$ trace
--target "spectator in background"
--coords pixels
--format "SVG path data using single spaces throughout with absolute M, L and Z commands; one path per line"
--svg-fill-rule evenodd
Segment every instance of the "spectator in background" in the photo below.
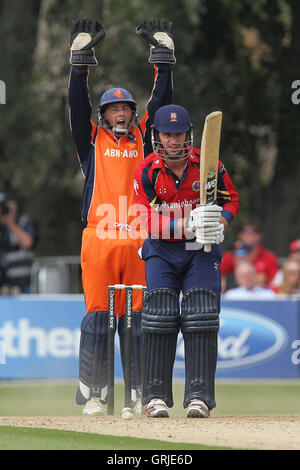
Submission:
M 291 259 L 296 260 L 300 265 L 300 239 L 295 239 L 297 240 L 292 241 L 289 246 L 289 259 Z
M 232 284 L 229 283 L 235 270 L 236 262 L 241 259 L 244 259 L 250 262 L 254 265 L 256 272 L 256 284 L 264 288 L 270 286 L 274 277 L 280 268 L 279 260 L 276 255 L 265 247 L 262 243 L 262 233 L 257 224 L 253 222 L 249 222 L 244 224 L 238 236 L 238 239 L 233 250 L 225 252 L 221 264 L 221 274 L 222 278 L 223 292 L 228 289 L 235 286 L 235 277 Z
M 257 300 L 268 299 L 272 299 L 276 298 L 276 294 L 272 290 L 258 286 L 257 283 L 257 275 L 255 267 L 250 261 L 245 260 L 241 260 L 237 262 L 234 273 L 237 287 L 227 290 L 223 295 L 223 300 L 245 300 L 250 299 Z
M 291 242 L 289 246 L 290 257 L 298 260 L 299 263 L 300 261 L 300 239 L 296 239 Z
M 300 263 L 295 259 L 287 259 L 283 265 L 282 270 L 282 281 L 280 285 L 276 287 L 272 287 L 273 291 L 279 294 L 292 295 L 300 294 Z
M 287 260 L 291 260 L 296 261 L 299 265 L 300 267 L 300 239 L 296 239 L 291 242 L 289 246 L 289 251 L 288 255 Z M 282 284 L 283 278 L 283 269 L 280 269 L 276 274 L 272 281 L 271 286 L 272 289 L 276 291 L 277 288 Z
M 0 284 L 1 294 L 10 295 L 8 294 L 30 293 L 31 271 L 33 260 L 33 250 L 36 240 L 36 228 L 34 222 L 30 220 L 27 215 L 18 215 L 18 205 L 16 201 L 3 193 L 0 193 L 0 259 L 1 275 Z

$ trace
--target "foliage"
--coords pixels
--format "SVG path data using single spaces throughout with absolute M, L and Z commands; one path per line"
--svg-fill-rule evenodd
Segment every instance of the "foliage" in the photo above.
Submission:
M 233 241 L 240 226 L 247 218 L 255 216 L 262 225 L 266 244 L 281 256 L 287 255 L 288 242 L 299 236 L 300 228 L 299 208 L 300 196 L 297 185 L 300 175 L 300 162 L 298 155 L 300 146 L 299 119 L 299 107 L 291 102 L 291 83 L 299 77 L 300 33 L 297 27 L 300 14 L 300 4 L 292 0 L 261 0 L 238 2 L 234 0 L 156 0 L 100 1 L 16 0 L 13 10 L 8 0 L 3 0 L 0 5 L 2 59 L 0 65 L 0 78 L 7 84 L 7 105 L 1 106 L 0 149 L 2 168 L 0 175 L 0 188 L 11 192 L 22 201 L 23 209 L 38 221 L 40 234 L 37 250 L 40 255 L 63 254 L 79 254 L 81 233 L 80 202 L 83 183 L 69 127 L 68 112 L 69 40 L 70 21 L 81 16 L 91 16 L 99 19 L 108 29 L 107 37 L 97 47 L 96 53 L 100 65 L 91 71 L 89 82 L 94 119 L 99 95 L 109 87 L 119 85 L 131 90 L 139 104 L 139 114 L 143 114 L 152 85 L 153 73 L 148 60 L 148 46 L 135 33 L 136 26 L 146 18 L 161 17 L 173 21 L 177 63 L 174 68 L 174 101 L 188 108 L 194 125 L 195 144 L 199 146 L 205 115 L 213 110 L 222 109 L 224 116 L 221 157 L 241 195 L 241 209 L 238 217 L 228 232 L 225 248 Z

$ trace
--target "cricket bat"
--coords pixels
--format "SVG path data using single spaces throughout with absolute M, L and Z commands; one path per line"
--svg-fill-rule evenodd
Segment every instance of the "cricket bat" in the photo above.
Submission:
M 204 126 L 201 143 L 200 166 L 200 205 L 211 205 L 215 203 L 217 194 L 217 188 L 218 168 L 220 141 L 222 118 L 222 111 L 216 111 L 207 115 Z M 211 252 L 211 246 L 209 243 L 204 246 L 204 252 Z

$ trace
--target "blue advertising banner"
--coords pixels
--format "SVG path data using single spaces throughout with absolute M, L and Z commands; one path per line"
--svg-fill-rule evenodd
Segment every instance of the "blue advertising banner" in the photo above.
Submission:
M 299 346 L 300 332 L 300 301 L 284 300 L 267 300 L 265 301 L 224 301 L 221 313 L 221 326 L 219 334 L 219 345 L 217 377 L 270 378 L 293 378 L 300 377 L 300 350 Z
M 0 365 L 0 378 L 72 378 L 78 376 L 78 357 L 80 334 L 80 325 L 84 312 L 84 302 L 81 296 L 77 297 L 67 296 L 44 297 L 28 296 L 0 298 L 0 341 L 4 342 L 5 364 Z
M 80 326 L 85 310 L 83 295 L 63 296 L 36 296 L 28 295 L 16 297 L 0 297 L 0 379 L 36 379 L 40 378 L 55 379 L 78 379 L 78 356 L 80 336 Z M 223 301 L 220 317 L 220 330 L 218 340 L 218 355 L 217 378 L 300 378 L 300 300 L 268 300 L 266 301 Z M 184 345 L 181 333 L 178 338 L 178 345 L 174 368 L 174 377 L 184 378 Z M 118 336 L 116 335 L 115 374 L 117 379 L 122 377 L 122 372 Z

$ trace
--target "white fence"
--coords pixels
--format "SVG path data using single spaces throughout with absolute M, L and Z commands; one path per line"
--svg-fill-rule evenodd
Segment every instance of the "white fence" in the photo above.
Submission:
M 71 294 L 82 293 L 81 275 L 80 256 L 55 256 L 53 257 L 45 257 L 37 258 L 33 263 L 31 275 L 31 293 L 36 294 Z

